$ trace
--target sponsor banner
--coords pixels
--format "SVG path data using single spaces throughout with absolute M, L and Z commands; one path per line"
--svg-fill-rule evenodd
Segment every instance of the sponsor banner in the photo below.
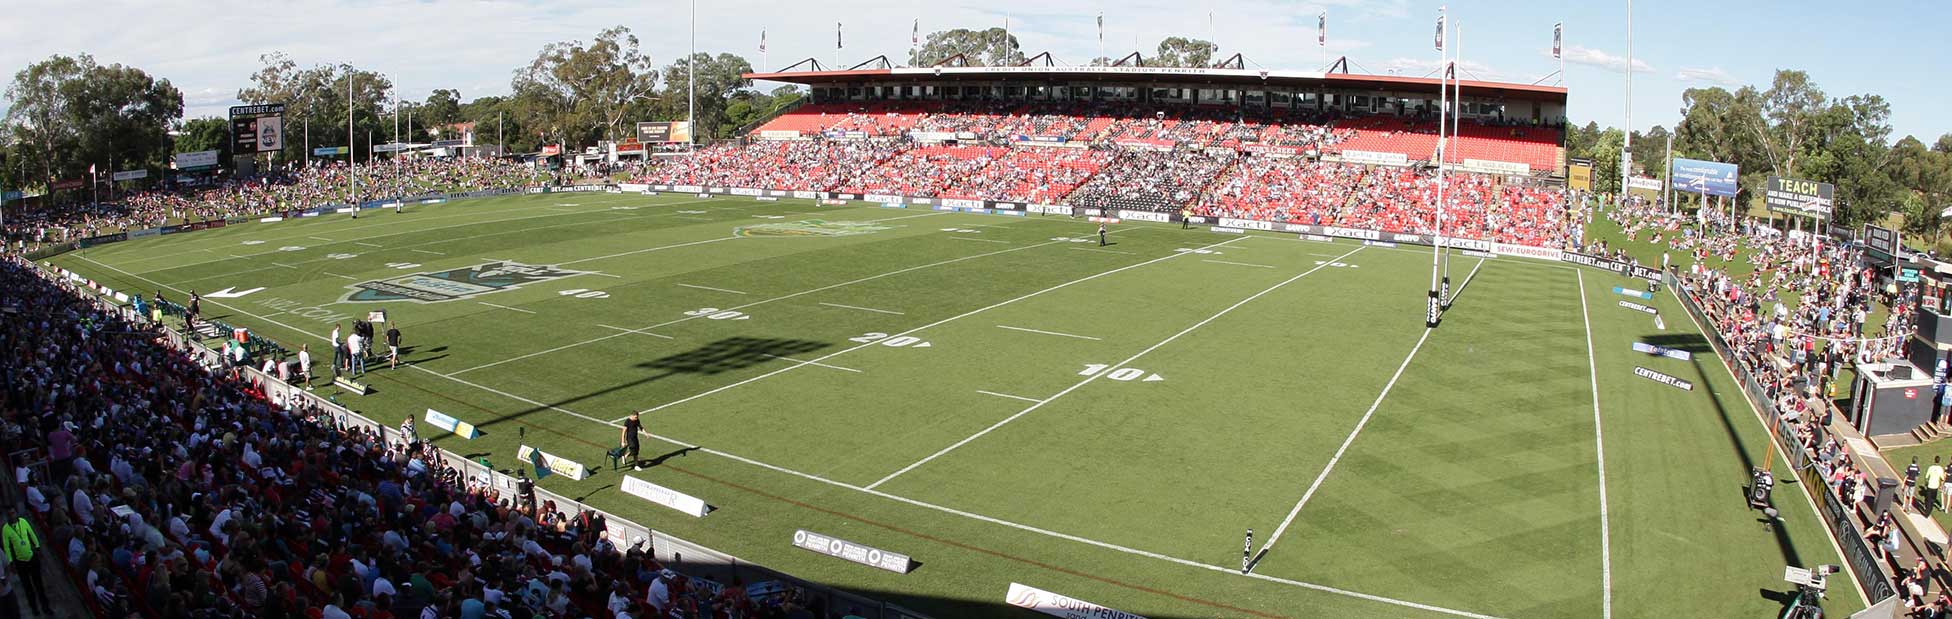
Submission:
M 760 201 L 770 201 L 775 202 L 779 200 L 779 197 L 765 196 L 759 196 L 754 198 L 755 200 Z
M 1459 252 L 1463 255 L 1471 257 L 1488 258 L 1495 258 L 1496 254 L 1491 253 L 1487 251 L 1466 249 Z
M 1380 232 L 1369 230 L 1352 229 L 1335 227 L 1320 227 L 1321 233 L 1328 236 L 1345 238 L 1369 240 L 1378 240 L 1382 237 Z
M 693 195 L 697 198 L 706 199 L 714 197 L 714 195 L 709 193 L 697 193 Z
M 1491 248 L 1492 243 L 1488 241 L 1473 239 L 1450 237 L 1442 237 L 1441 239 L 1444 245 L 1451 247 L 1469 250 L 1476 250 L 1480 252 L 1489 252 Z
M 1434 245 L 1422 235 L 1414 234 L 1390 233 L 1388 237 L 1390 241 L 1398 243 Z
M 766 190 L 764 195 L 772 197 L 786 197 L 790 195 L 790 192 L 779 190 Z
M 116 242 L 124 241 L 128 239 L 128 234 L 126 233 L 116 233 L 85 238 L 78 240 L 78 246 L 83 248 Z
M 908 135 L 917 142 L 936 142 L 953 141 L 957 139 L 955 132 L 923 131 L 910 131 Z
M 220 152 L 216 150 L 207 150 L 173 154 L 173 165 L 179 170 L 187 170 L 217 166 Z
M 1316 234 L 1302 233 L 1300 236 L 1302 240 L 1322 242 L 1333 242 L 1333 238 L 1327 236 Z
M 1520 245 L 1497 243 L 1493 243 L 1491 251 L 1496 255 L 1523 257 L 1555 261 L 1561 261 L 1564 253 L 1559 250 Z
M 952 212 L 962 210 L 955 207 L 947 206 L 934 206 L 931 210 L 940 211 L 947 211 Z
M 977 209 L 979 210 L 984 208 L 984 202 L 981 200 L 959 199 L 941 199 L 937 202 L 944 206 L 966 209 Z
M 1688 381 L 1659 372 L 1643 367 L 1637 367 L 1633 370 L 1635 375 L 1654 380 L 1658 382 L 1689 391 L 1693 390 L 1693 384 Z
M 657 143 L 690 142 L 690 127 L 688 122 L 682 121 L 673 122 L 637 122 L 637 141 L 643 143 Z
M 1658 315 L 1658 309 L 1646 305 L 1624 300 L 1618 301 L 1620 307 L 1626 308 L 1651 314 Z
M 1141 616 L 1021 584 L 1012 582 L 1006 595 L 1006 602 L 1010 605 L 1065 619 L 1146 619 Z
M 138 238 L 150 236 L 154 236 L 162 234 L 162 228 L 148 228 L 129 232 L 129 238 Z
M 802 137 L 802 132 L 795 130 L 764 130 L 759 132 L 758 137 L 762 139 L 798 139 Z
M 989 207 L 997 211 L 1021 211 L 1022 206 L 1016 203 L 1008 202 L 987 202 Z
M 1384 241 L 1366 240 L 1362 243 L 1367 246 L 1374 246 L 1388 248 L 1394 248 L 1398 246 L 1397 243 Z
M 1828 219 L 1834 207 L 1834 184 L 1787 178 L 1772 175 L 1767 177 L 1766 205 L 1769 211 Z
M 646 184 L 634 184 L 626 183 L 617 185 L 618 189 L 624 192 L 640 193 L 646 191 L 648 191 L 650 186 Z
M 1246 152 L 1278 158 L 1283 157 L 1290 157 L 1302 154 L 1302 148 L 1290 146 L 1253 144 L 1244 146 L 1240 150 Z
M 922 197 L 917 197 L 913 198 L 908 198 L 907 203 L 915 205 L 933 205 L 937 202 L 932 198 Z
M 1357 150 L 1345 150 L 1341 152 L 1342 162 L 1370 165 L 1403 166 L 1408 164 L 1407 155 L 1400 153 L 1391 153 Z
M 800 548 L 867 566 L 905 575 L 911 567 L 911 559 L 905 555 L 862 545 L 852 542 L 801 529 L 793 534 L 793 546 Z
M 1686 361 L 1691 359 L 1693 355 L 1689 352 L 1641 342 L 1636 342 L 1631 346 L 1634 351 Z
M 819 199 L 821 195 L 817 192 L 809 191 L 791 191 L 791 197 L 797 199 Z
M 282 114 L 285 110 L 285 104 L 275 104 L 234 106 L 229 109 L 233 147 L 232 152 L 238 155 L 253 155 L 263 152 L 275 152 L 283 148 Z
M 1648 177 L 1639 176 L 1629 177 L 1627 184 L 1628 189 L 1634 189 L 1657 192 L 1661 190 L 1661 183 L 1659 179 Z
M 1710 161 L 1703 161 L 1676 157 L 1672 162 L 1673 173 L 1670 182 L 1675 190 L 1707 195 L 1734 197 L 1737 192 L 1737 178 L 1739 169 L 1737 165 Z
M 1881 255 L 1887 262 L 1896 255 L 1896 236 L 1892 230 L 1878 226 L 1866 224 L 1863 237 L 1866 248 Z
M 1513 176 L 1529 176 L 1531 172 L 1530 164 L 1492 160 L 1464 159 L 1461 165 L 1455 167 L 1466 171 Z
M 1115 217 L 1091 216 L 1087 220 L 1096 223 L 1119 223 L 1121 220 Z
M 1208 229 L 1216 233 L 1241 234 L 1245 233 L 1244 229 L 1233 227 L 1213 226 Z
M 732 188 L 726 191 L 732 195 L 754 197 L 763 195 L 762 190 L 754 188 Z
M 894 209 L 906 208 L 907 205 L 899 202 L 885 202 L 878 205 L 882 208 L 896 208 Z M 842 205 L 846 203 L 842 201 L 828 201 L 828 203 L 839 203 L 834 205 Z
M 478 430 L 471 424 L 430 408 L 426 410 L 425 419 L 428 424 L 455 434 L 470 440 L 478 437 Z
M 701 499 L 626 474 L 620 484 L 622 492 L 694 517 L 703 517 L 710 511 L 710 507 Z
M 669 191 L 680 193 L 701 193 L 705 191 L 704 187 L 696 185 L 673 185 L 668 188 Z
M 1058 215 L 1069 215 L 1073 213 L 1073 207 L 1062 205 L 1034 205 L 1026 205 L 1026 211 L 1032 213 Z
M 1590 160 L 1573 160 L 1568 167 L 1568 187 L 1575 190 L 1592 191 L 1592 164 Z
M 1189 216 L 1184 218 L 1184 221 L 1195 224 L 1205 224 L 1210 222 L 1209 218 L 1204 216 Z
M 901 196 L 883 194 L 867 194 L 862 197 L 863 200 L 871 202 L 888 203 L 900 203 L 905 201 Z
M 571 480 L 581 480 L 587 478 L 589 474 L 588 470 L 580 463 L 546 453 L 526 445 L 520 445 L 518 452 L 518 457 L 522 463 L 534 464 L 539 461 L 543 471 L 538 471 L 538 480 L 544 473 L 560 475 Z
M 1173 220 L 1169 213 L 1148 211 L 1116 210 L 1117 217 L 1121 219 L 1159 223 L 1169 223 Z
M 1270 231 L 1274 230 L 1274 225 L 1270 222 L 1222 217 L 1218 219 L 1218 225 L 1222 227 L 1229 227 L 1255 230 Z
M 1024 212 L 1011 210 L 994 210 L 991 214 L 1021 217 L 1027 215 Z
M 1619 274 L 1655 282 L 1660 281 L 1660 274 L 1658 270 L 1652 268 L 1632 265 L 1628 263 L 1572 252 L 1560 252 L 1561 261 L 1612 271 Z
M 148 169 L 139 169 L 137 170 L 132 170 L 115 172 L 112 176 L 112 181 L 118 182 L 146 178 L 148 175 Z
M 842 199 L 824 199 L 819 202 L 820 205 L 829 206 L 845 206 L 849 204 L 848 200 Z
M 1645 300 L 1652 300 L 1654 296 L 1651 292 L 1641 290 L 1624 288 L 1616 285 L 1612 290 L 1617 294 L 1636 297 Z

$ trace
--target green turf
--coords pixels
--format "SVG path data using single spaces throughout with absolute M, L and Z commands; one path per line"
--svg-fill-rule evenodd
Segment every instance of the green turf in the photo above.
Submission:
M 1786 529 L 1770 533 L 1741 502 L 1741 483 L 1766 444 L 1761 427 L 1711 353 L 1683 362 L 1631 353 L 1635 339 L 1707 350 L 1673 298 L 1658 296 L 1668 329 L 1616 304 L 1612 286 L 1636 284 L 1612 274 L 1516 258 L 1454 258 L 1451 277 L 1464 288 L 1442 327 L 1426 334 L 1422 314 L 1429 251 L 1138 225 L 1114 225 L 1113 246 L 1098 248 L 1089 221 L 667 196 L 557 194 L 473 200 L 388 212 L 249 225 L 93 247 L 54 261 L 126 292 L 262 289 L 237 299 L 206 299 L 206 314 L 287 344 L 323 348 L 332 323 L 384 307 L 405 333 L 411 367 L 368 374 L 375 395 L 339 397 L 382 423 L 435 408 L 484 428 L 478 441 L 440 437 L 441 446 L 513 466 L 518 431 L 549 452 L 595 464 L 618 439 L 614 421 L 644 409 L 652 457 L 691 443 L 707 448 L 634 475 L 704 498 L 720 510 L 696 520 L 617 492 L 617 472 L 542 485 L 637 521 L 771 567 L 941 616 L 1021 616 L 999 604 L 1009 582 L 1021 582 L 1152 617 L 1268 616 L 1441 617 L 1445 609 L 1501 617 L 1599 617 L 1605 603 L 1593 385 L 1604 430 L 1610 531 L 1612 611 L 1619 617 L 1766 616 L 1779 610 L 1782 565 L 1839 562 L 1801 495 L 1782 492 Z M 354 283 L 466 267 L 499 259 L 593 272 L 451 302 L 338 303 Z M 797 527 L 914 555 L 924 565 L 906 576 L 876 571 L 788 547 Z M 813 221 L 865 223 L 872 233 L 827 237 L 735 236 L 735 227 Z M 1242 532 L 1253 527 L 1260 543 L 1296 514 L 1249 578 L 1237 573 Z M 1698 383 L 1690 393 L 1632 375 L 1639 364 Z M 1838 586 L 1833 613 L 1862 605 L 1853 590 Z

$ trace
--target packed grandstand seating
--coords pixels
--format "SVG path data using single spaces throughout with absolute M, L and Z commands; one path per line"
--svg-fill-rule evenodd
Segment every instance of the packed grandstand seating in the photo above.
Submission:
M 838 186 L 836 190 L 850 193 L 936 196 L 960 180 L 991 165 L 993 161 L 1001 157 L 1007 149 L 992 147 L 923 146 L 902 151 L 866 173 Z
M 769 581 L 763 594 L 734 582 L 707 589 L 653 560 L 640 545 L 620 550 L 607 541 L 604 518 L 594 512 L 570 512 L 463 480 L 423 443 L 389 442 L 371 433 L 343 427 L 301 404 L 270 401 L 258 384 L 222 368 L 205 366 L 163 344 L 162 331 L 85 302 L 16 257 L 0 262 L 10 319 L 0 326 L 6 440 L 12 445 L 32 445 L 34 452 L 15 459 L 18 485 L 8 495 L 24 497 L 48 553 L 82 593 L 94 616 L 236 618 L 538 617 L 688 617 L 789 618 L 828 616 L 802 590 Z
M 980 199 L 1034 203 L 1057 203 L 1097 172 L 1112 158 L 1112 151 L 1098 149 L 1049 147 L 1045 148 L 1014 148 L 992 163 L 962 179 L 940 195 L 947 198 Z
M 1212 155 L 1199 151 L 1135 149 L 1122 152 L 1107 166 L 1072 193 L 1068 200 L 1070 204 L 1091 208 L 1131 209 L 1164 212 L 1176 212 L 1196 198 L 1200 189 L 1232 161 L 1233 157 Z
M 1349 201 L 1355 186 L 1364 176 L 1366 168 L 1355 164 L 1316 163 L 1300 157 L 1247 156 L 1216 179 L 1193 210 L 1194 215 L 1240 218 L 1314 225 L 1335 225 L 1343 208 Z

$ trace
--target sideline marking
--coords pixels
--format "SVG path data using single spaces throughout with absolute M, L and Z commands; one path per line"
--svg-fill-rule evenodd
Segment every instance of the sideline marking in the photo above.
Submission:
M 1385 399 L 1434 329 L 1427 326 L 1424 332 L 1370 406 L 1299 500 L 1249 563 L 1249 571 L 1263 559 L 1325 480 Z
M 1603 440 L 1601 424 L 1601 412 L 1597 382 L 1597 370 L 1587 301 L 1583 281 L 1583 272 L 1575 271 L 1577 279 L 1582 309 L 1582 320 L 1585 326 L 1588 350 L 1590 387 L 1593 395 L 1593 408 L 1595 428 L 1595 443 L 1598 468 L 1598 487 L 1602 548 L 1603 619 L 1611 619 L 1611 593 L 1610 530 L 1607 501 Z
M 537 314 L 534 311 L 491 303 L 478 301 L 479 304 L 491 307 L 530 314 Z
M 988 239 L 982 239 L 970 237 L 951 236 L 947 238 L 953 239 L 969 241 L 986 242 L 990 243 L 1011 244 L 1007 241 Z
M 1168 260 L 1183 254 L 1177 253 L 1129 265 L 1087 276 L 970 311 L 891 335 L 890 338 L 908 335 L 930 328 L 1077 284 L 1124 271 Z M 650 413 L 770 377 L 806 365 L 790 366 L 712 389 L 640 411 L 639 414 Z M 812 360 L 823 361 L 844 354 L 880 344 L 879 340 L 834 352 Z M 1058 240 L 997 252 L 1014 251 L 1058 243 Z M 1243 239 L 1248 237 L 1238 237 L 1206 246 L 1215 247 Z
M 839 304 L 822 302 L 818 305 L 840 308 L 850 309 L 896 315 L 906 315 L 903 312 L 879 309 Z
M 1013 395 L 982 390 L 976 390 L 977 393 L 999 397 L 1013 399 L 1030 402 L 1041 402 L 1041 400 L 1020 396 Z
M 749 294 L 745 292 L 727 289 L 696 285 L 681 283 L 674 284 L 683 287 L 734 294 L 743 295 Z
M 358 278 L 350 276 L 334 273 L 328 272 L 324 272 L 323 274 L 334 277 L 350 280 L 357 280 Z
M 676 338 L 671 336 L 655 333 L 643 330 L 636 330 L 604 324 L 598 324 L 597 326 L 632 334 L 637 334 L 651 336 L 671 340 Z
M 832 369 L 846 371 L 856 373 L 863 373 L 862 370 L 809 361 L 805 361 L 795 358 L 767 353 L 761 353 L 761 355 L 770 358 L 783 360 Z
M 1263 268 L 1271 269 L 1276 267 L 1265 265 L 1246 263 L 1234 262 L 1218 260 L 1204 259 L 1203 262 L 1241 266 Z
M 1236 568 L 1208 564 L 1054 531 L 916 500 L 854 485 L 646 432 L 646 436 L 682 447 L 694 448 L 709 454 L 768 470 L 870 495 L 921 508 L 1123 553 L 1229 574 L 1238 573 Z M 1245 577 L 1392 605 L 1476 619 L 1499 619 L 1491 616 L 1306 582 L 1250 573 Z M 619 423 L 600 420 L 562 407 L 541 402 L 444 374 L 414 364 L 407 367 L 519 402 L 555 411 L 577 418 L 612 427 L 621 428 Z M 294 333 L 329 342 L 328 337 L 220 302 L 211 301 L 215 305 L 283 327 Z M 86 256 L 77 256 L 85 261 L 180 293 L 184 290 L 100 262 Z
M 377 244 L 362 242 L 353 242 L 353 244 L 377 248 L 384 247 Z
M 1326 267 L 1326 265 L 1318 265 L 1250 296 L 1178 332 L 1099 372 L 1093 374 L 1052 396 L 1020 411 L 927 457 L 910 464 L 867 486 L 872 489 L 933 460 L 949 453 L 1061 397 L 1135 361 L 1141 357 L 1225 315 L 1242 306 Z M 1359 246 L 1341 258 L 1360 252 L 1363 247 Z M 1166 258 L 1185 254 L 1177 252 Z
M 1110 250 L 1094 248 L 1073 247 L 1069 249 L 1080 251 L 1086 251 L 1108 253 L 1126 255 L 1138 255 L 1136 253 L 1114 250 Z
M 273 262 L 270 264 L 280 267 L 290 269 L 297 269 L 300 267 L 281 263 Z
M 719 238 L 648 248 L 589 258 L 557 263 L 558 267 L 599 260 L 675 248 L 712 243 L 740 238 L 736 236 L 728 236 Z
M 441 252 L 432 251 L 419 249 L 409 249 L 409 251 L 426 254 L 435 255 L 446 255 L 445 253 Z
M 1000 324 L 996 327 L 1011 330 L 1073 338 L 1097 341 L 1102 341 L 1102 338 L 1064 333 L 1017 327 Z

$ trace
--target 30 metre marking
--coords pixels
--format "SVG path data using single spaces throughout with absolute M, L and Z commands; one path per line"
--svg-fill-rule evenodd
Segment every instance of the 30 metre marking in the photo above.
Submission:
M 1324 266 L 1317 266 L 1256 293 L 1111 366 L 1116 369 L 1112 372 L 1093 372 L 1082 380 L 1052 396 L 1020 411 L 927 457 L 910 464 L 867 486 L 871 490 L 881 485 L 961 447 L 1036 410 L 1041 407 L 1104 376 L 1124 370 L 1126 365 L 1233 311 L 1242 306 L 1293 282 L 1321 270 Z M 1362 247 L 1358 247 L 1337 260 L 1361 251 Z M 1216 247 L 1232 241 L 1207 246 Z M 1161 260 L 1184 254 L 1177 253 Z

